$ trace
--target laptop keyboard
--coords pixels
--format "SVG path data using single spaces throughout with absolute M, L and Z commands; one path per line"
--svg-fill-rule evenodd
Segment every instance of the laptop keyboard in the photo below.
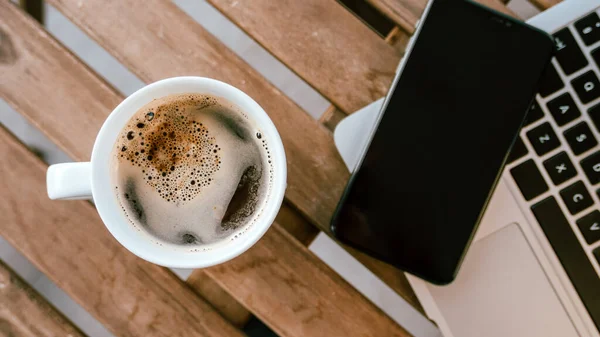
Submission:
M 598 141 L 600 133 L 600 18 L 595 11 L 552 34 L 556 44 L 556 55 L 540 81 L 539 94 L 528 112 L 524 127 L 509 156 L 509 172 L 524 198 L 528 202 L 532 212 L 595 324 L 600 332 L 600 278 L 594 265 L 600 263 L 600 147 Z

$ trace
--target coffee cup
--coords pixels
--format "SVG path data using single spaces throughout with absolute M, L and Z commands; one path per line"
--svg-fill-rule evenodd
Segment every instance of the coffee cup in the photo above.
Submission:
M 273 222 L 283 200 L 286 187 L 286 158 L 282 142 L 277 130 L 265 111 L 251 98 L 240 90 L 228 84 L 212 79 L 200 77 L 176 77 L 159 81 L 145 86 L 128 97 L 113 110 L 102 126 L 95 141 L 90 162 L 67 163 L 52 165 L 47 170 L 47 191 L 50 198 L 58 200 L 92 199 L 103 222 L 111 234 L 126 248 L 139 257 L 148 261 L 162 266 L 176 268 L 201 268 L 223 263 L 243 253 L 259 240 Z M 255 132 L 264 144 L 268 143 L 269 181 L 269 192 L 253 214 L 244 225 L 216 242 L 204 245 L 201 241 L 192 247 L 166 243 L 155 239 L 141 228 L 134 226 L 116 192 L 116 184 L 114 174 L 114 150 L 121 140 L 123 131 L 137 112 L 152 102 L 172 95 L 195 94 L 219 98 L 230 103 L 242 112 L 259 131 Z M 202 198 L 201 193 L 194 198 Z

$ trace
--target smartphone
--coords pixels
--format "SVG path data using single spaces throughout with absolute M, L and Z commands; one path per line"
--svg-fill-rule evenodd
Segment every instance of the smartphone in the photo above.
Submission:
M 434 284 L 448 284 L 454 279 L 471 240 L 504 167 L 509 151 L 516 138 L 537 90 L 537 84 L 552 56 L 554 45 L 549 35 L 524 23 L 466 0 L 432 0 L 428 5 L 384 103 L 377 123 L 361 161 L 352 175 L 335 213 L 331 226 L 334 235 L 342 241 L 375 257 Z

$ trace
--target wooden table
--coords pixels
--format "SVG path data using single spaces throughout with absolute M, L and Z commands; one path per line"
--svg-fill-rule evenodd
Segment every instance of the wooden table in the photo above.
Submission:
M 385 95 L 408 37 L 425 4 L 425 0 L 367 0 L 397 25 L 384 39 L 334 0 L 209 0 L 217 8 L 332 103 L 319 121 L 315 120 L 170 1 L 47 0 L 146 83 L 179 75 L 205 76 L 225 81 L 245 91 L 264 107 L 280 131 L 288 158 L 288 188 L 284 205 L 275 223 L 263 238 L 245 254 L 223 265 L 195 271 L 185 283 L 168 270 L 140 260 L 120 246 L 106 230 L 92 205 L 84 201 L 49 201 L 45 191 L 45 173 L 47 166 L 5 129 L 0 127 L 0 196 L 0 234 L 116 336 L 241 336 L 244 325 L 253 314 L 281 336 L 409 336 L 405 330 L 390 319 L 306 248 L 320 230 L 329 234 L 329 221 L 349 175 L 334 147 L 331 130 L 343 116 Z M 7 0 L 0 1 L 0 96 L 75 160 L 89 160 L 94 139 L 105 118 L 124 97 L 51 36 L 27 14 Z M 80 336 L 84 335 L 8 268 L 0 262 L 0 336 Z M 402 272 L 347 247 L 346 249 L 408 302 L 422 310 Z M 485 4 L 509 12 L 499 0 L 481 0 Z M 554 0 L 537 0 L 540 7 L 553 5 Z

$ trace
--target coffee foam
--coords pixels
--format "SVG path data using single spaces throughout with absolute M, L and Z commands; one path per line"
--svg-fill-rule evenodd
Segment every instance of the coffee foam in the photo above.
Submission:
M 209 244 L 241 231 L 256 218 L 270 193 L 273 171 L 267 143 L 262 134 L 238 108 L 220 98 L 196 94 L 172 95 L 153 101 L 138 111 L 123 130 L 115 147 L 113 170 L 118 200 L 131 223 L 139 230 L 147 232 L 156 238 L 158 244 L 167 243 L 196 246 Z

